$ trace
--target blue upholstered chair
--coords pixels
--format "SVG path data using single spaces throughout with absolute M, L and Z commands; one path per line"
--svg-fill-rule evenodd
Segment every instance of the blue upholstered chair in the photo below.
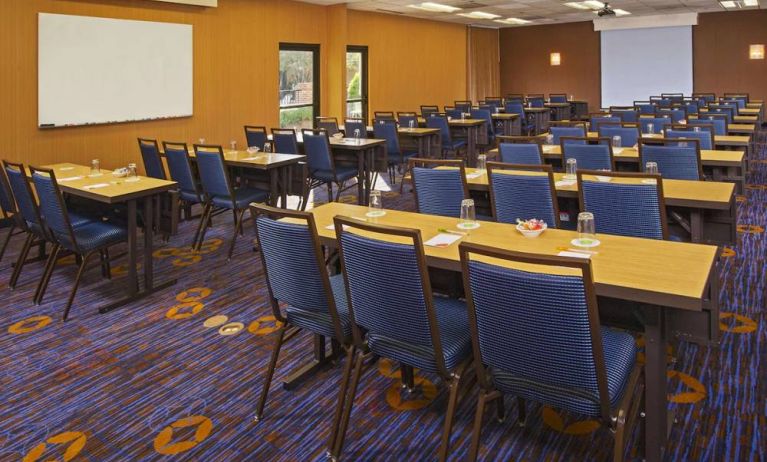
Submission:
M 0 248 L 0 261 L 1 261 L 12 237 L 16 234 L 16 229 L 24 226 L 20 221 L 22 218 L 18 213 L 13 195 L 7 181 L 4 169 L 0 173 L 0 212 L 9 222 L 9 228 L 7 233 Z M 20 234 L 24 232 L 22 227 Z
M 636 390 L 642 375 L 642 366 L 637 360 L 637 346 L 634 338 L 628 333 L 600 327 L 591 260 L 514 252 L 463 241 L 459 246 L 465 288 L 477 381 L 480 388 L 471 445 L 467 460 L 475 461 L 479 450 L 485 406 L 495 402 L 499 421 L 505 418 L 504 395 L 517 396 L 519 424 L 524 426 L 526 418 L 526 402 L 530 400 L 596 419 L 615 433 L 614 460 L 623 460 L 625 446 L 638 413 L 637 404 L 641 398 Z M 502 266 L 495 261 L 507 263 Z
M 603 124 L 599 128 L 599 136 L 607 138 L 611 140 L 615 136 L 620 136 L 621 140 L 621 147 L 632 147 L 637 145 L 640 135 L 638 125 L 634 126 L 627 126 Z
M 438 106 L 430 105 L 424 105 L 420 106 L 421 116 L 424 118 L 428 118 L 431 114 L 435 114 L 440 112 Z
M 594 214 L 597 233 L 601 233 L 655 239 L 667 239 L 668 235 L 666 220 L 666 215 L 661 176 L 632 173 L 604 172 L 589 170 L 579 170 L 577 174 L 580 209 Z M 636 178 L 637 182 L 631 183 L 613 181 L 605 182 L 597 180 L 594 175 L 606 176 L 615 179 Z M 645 184 L 640 180 L 655 179 L 654 184 Z
M 327 132 L 323 130 L 312 130 L 304 129 L 302 133 L 310 181 L 307 192 L 319 186 L 326 185 L 328 190 L 328 201 L 337 201 L 343 191 L 352 186 L 343 186 L 347 181 L 358 176 L 358 168 L 350 165 L 342 165 L 336 166 L 334 158 L 331 151 Z M 333 184 L 337 185 L 337 193 L 333 196 Z
M 407 150 L 403 150 L 400 145 L 397 126 L 395 121 L 391 120 L 376 120 L 373 121 L 374 137 L 378 139 L 382 139 L 386 140 L 386 145 L 389 173 L 389 177 L 394 185 L 396 177 L 396 169 L 407 164 L 407 160 L 417 155 L 417 151 Z M 406 170 L 403 175 L 408 174 Z
M 567 103 L 568 101 L 567 97 L 568 98 L 566 94 L 550 94 L 549 97 L 549 102 L 554 103 Z
M 374 114 L 374 119 L 379 120 L 383 120 L 396 121 L 395 113 L 391 111 L 375 111 Z
M 481 109 L 473 109 L 469 112 L 472 119 L 484 120 L 486 123 L 487 137 L 488 141 L 486 146 L 493 146 L 495 143 L 495 134 L 494 125 L 492 117 L 492 113 L 490 110 L 479 108 Z
M 138 142 L 146 174 L 149 177 L 165 180 L 167 179 L 166 173 L 161 159 L 157 141 L 153 139 L 146 139 L 138 138 Z
M 316 117 L 317 122 L 316 125 L 317 129 L 321 129 L 327 132 L 328 136 L 332 136 L 335 134 L 340 132 L 337 119 L 336 117 Z
M 639 164 L 643 169 L 647 162 L 656 162 L 660 173 L 664 179 L 693 180 L 703 180 L 704 178 L 701 160 L 700 143 L 699 139 L 685 139 L 683 145 L 680 141 L 664 139 L 661 144 L 656 144 L 660 140 L 655 140 L 651 143 L 640 139 L 639 148 Z
M 414 385 L 414 368 L 437 375 L 449 389 L 448 403 L 438 460 L 443 462 L 447 459 L 461 376 L 471 362 L 471 347 L 465 303 L 458 300 L 432 296 L 422 239 L 419 230 L 369 224 L 358 220 L 336 216 L 334 220 L 339 243 L 339 253 L 347 290 L 354 343 L 359 351 L 368 346 L 369 354 L 356 356 L 350 392 L 339 398 L 339 409 L 343 413 L 337 439 L 331 443 L 331 457 L 336 461 L 340 456 L 348 422 L 354 403 L 365 356 L 375 355 L 395 361 L 401 365 L 403 382 L 410 390 Z M 395 236 L 407 243 L 392 243 L 385 240 Z M 356 234 L 354 229 L 373 234 L 369 237 Z M 342 384 L 351 376 L 347 372 Z M 366 343 L 362 332 L 366 332 Z
M 199 251 L 203 243 L 210 219 L 215 210 L 232 210 L 234 214 L 234 231 L 228 251 L 228 259 L 231 259 L 238 234 L 240 235 L 245 212 L 248 208 L 250 203 L 264 202 L 268 199 L 269 193 L 263 190 L 244 186 L 236 188 L 232 186 L 221 146 L 201 145 L 195 144 L 194 148 L 201 179 L 202 188 L 205 198 L 205 205 L 200 221 L 199 238 L 194 250 Z
M 268 143 L 268 137 L 266 127 L 262 126 L 251 126 L 245 125 L 244 128 L 247 145 L 247 147 L 252 147 L 257 148 L 262 151 L 265 151 L 265 147 Z
M 699 113 L 700 105 L 700 101 L 695 99 L 685 99 L 683 105 L 686 111 L 687 115 L 696 115 Z
M 163 142 L 163 148 L 171 179 L 178 184 L 178 196 L 183 205 L 182 209 L 186 210 L 186 219 L 191 219 L 191 206 L 198 204 L 204 204 L 204 198 L 199 181 L 195 176 L 192 167 L 187 145 L 185 143 L 169 142 Z M 191 246 L 195 246 L 199 237 L 199 226 L 194 236 Z
M 436 128 L 440 130 L 440 134 L 442 149 L 442 157 L 444 158 L 448 152 L 454 153 L 456 157 L 460 157 L 460 152 L 466 150 L 466 140 L 456 139 L 454 140 L 451 133 L 448 121 L 446 116 L 432 114 L 426 118 L 426 126 L 429 128 Z
M 602 170 L 615 170 L 612 148 L 609 138 L 581 138 L 561 137 L 561 151 L 563 155 L 563 164 L 566 164 L 569 159 L 576 159 L 578 169 Z M 576 143 L 576 141 L 583 141 L 583 144 Z
M 30 167 L 31 175 L 40 203 L 40 210 L 51 236 L 54 240 L 54 246 L 49 259 L 49 266 L 41 282 L 45 287 L 55 266 L 58 254 L 61 248 L 69 251 L 81 257 L 80 265 L 63 314 L 63 320 L 66 321 L 80 282 L 82 275 L 86 268 L 90 258 L 98 252 L 101 256 L 101 263 L 103 268 L 105 258 L 109 259 L 107 250 L 111 246 L 127 242 L 128 238 L 128 233 L 126 228 L 107 222 L 95 220 L 75 225 L 68 211 L 54 174 L 54 170 Z
M 543 95 L 528 95 L 527 97 L 527 101 L 531 108 L 543 108 L 545 105 L 545 99 Z
M 351 138 L 356 137 L 356 133 L 359 133 L 359 138 L 366 139 L 367 137 L 367 126 L 364 120 L 360 119 L 346 119 L 344 125 L 344 132 L 346 137 Z M 385 120 L 391 120 L 390 118 Z
M 506 103 L 515 103 L 524 104 L 525 98 L 523 94 L 507 94 L 505 99 Z
M 403 128 L 415 128 L 419 127 L 418 114 L 414 112 L 398 112 L 397 117 L 399 126 Z M 412 127 L 410 126 L 412 121 Z
M 296 331 L 303 330 L 342 345 L 346 353 L 346 368 L 350 369 L 353 362 L 353 349 L 351 343 L 351 327 L 343 275 L 329 276 L 325 265 L 323 249 L 320 242 L 314 216 L 309 213 L 275 208 L 259 204 L 251 206 L 251 213 L 255 218 L 255 225 L 272 313 L 279 324 L 256 412 L 256 422 L 262 419 L 267 396 L 283 343 L 294 337 Z M 324 349 L 320 353 L 320 361 L 326 361 Z M 333 433 L 338 423 L 334 422 Z M 284 217 L 291 221 L 281 221 Z M 281 304 L 285 306 L 283 314 Z
M 642 134 L 658 134 L 667 127 L 665 125 L 671 125 L 672 121 L 670 117 L 640 117 L 639 119 L 640 129 Z M 652 130 L 650 130 L 650 126 L 652 126 Z
M 454 120 L 462 119 L 464 116 L 464 112 L 460 109 L 454 107 L 448 106 L 444 107 L 445 111 L 445 115 L 450 118 Z
M 655 114 L 656 118 L 659 117 L 663 117 L 667 116 L 671 119 L 671 123 L 675 124 L 680 122 L 686 120 L 687 115 L 685 109 L 682 107 L 673 107 L 671 108 L 658 109 Z
M 708 104 L 716 101 L 716 95 L 713 93 L 694 93 L 693 92 L 692 97 L 703 101 L 706 105 Z
M 499 148 L 500 162 L 514 164 L 537 165 L 543 164 L 543 157 L 541 145 L 538 143 L 500 143 Z
M 454 104 L 455 109 L 459 110 L 465 113 L 469 113 L 471 111 L 472 107 L 472 101 L 462 100 L 460 101 L 455 101 Z
M 634 101 L 634 108 L 638 111 L 639 115 L 654 115 L 656 108 L 653 104 L 648 101 Z
M 590 121 L 589 130 L 592 131 L 598 131 L 599 125 L 603 123 L 617 124 L 621 124 L 621 118 L 617 116 L 594 115 L 590 117 Z
M 727 121 L 727 116 L 724 114 L 701 113 L 698 119 L 688 119 L 688 125 L 694 126 L 697 125 L 713 125 L 714 129 L 714 136 L 726 136 L 729 131 L 729 125 Z
M 440 160 L 411 158 L 409 162 L 409 169 L 411 173 L 417 212 L 422 213 L 454 217 L 460 217 L 461 201 L 470 197 L 466 180 L 464 162 L 460 160 Z M 435 167 L 452 167 L 448 169 L 439 169 Z
M 487 167 L 491 206 L 495 220 L 499 222 L 516 224 L 518 219 L 525 220 L 535 218 L 544 220 L 550 228 L 559 228 L 559 214 L 553 173 L 551 165 L 519 165 L 503 163 L 489 162 Z
M 710 114 L 720 114 L 726 117 L 727 124 L 733 124 L 734 116 L 737 115 L 735 107 L 736 106 L 724 104 L 708 104 L 708 110 L 703 116 Z
M 486 97 L 483 104 L 491 106 L 495 108 L 499 108 L 503 107 L 503 98 L 494 96 L 490 97 Z
M 639 111 L 633 107 L 626 107 L 610 106 L 610 112 L 611 114 L 620 118 L 622 123 L 637 123 L 639 116 Z
M 709 124 L 708 125 L 686 126 L 675 126 L 671 129 L 667 130 L 665 135 L 667 139 L 682 138 L 690 138 L 699 139 L 701 150 L 710 150 L 714 149 L 714 142 L 713 125 Z M 700 130 L 695 131 L 695 127 Z
M 735 109 L 735 115 L 739 115 L 741 109 L 744 109 L 746 106 L 746 101 L 742 99 L 734 98 L 721 98 L 719 102 L 720 104 L 733 106 Z
M 272 136 L 272 140 L 274 147 L 274 152 L 285 154 L 299 154 L 299 151 L 295 129 L 289 128 L 271 128 Z
M 553 137 L 553 144 L 557 145 L 561 143 L 560 142 L 561 137 L 576 137 L 581 138 L 586 137 L 585 127 L 581 126 L 553 126 L 549 129 Z M 579 141 L 577 144 L 583 144 L 584 142 Z
M 522 133 L 529 134 L 535 128 L 534 124 L 530 122 L 524 108 L 524 104 L 516 100 L 509 101 L 508 98 L 505 107 L 505 112 L 509 114 L 517 114 L 520 116 L 521 126 Z

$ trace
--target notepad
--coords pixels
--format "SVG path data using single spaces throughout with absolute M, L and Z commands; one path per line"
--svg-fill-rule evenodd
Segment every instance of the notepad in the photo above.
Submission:
M 554 151 L 557 146 L 551 145 L 544 145 L 542 148 L 543 152 L 548 153 L 550 153 Z
M 60 182 L 64 182 L 78 180 L 85 178 L 82 176 L 72 176 L 74 177 L 58 178 L 57 181 Z
M 560 251 L 557 256 L 570 257 L 588 259 L 589 259 L 591 255 L 589 254 L 576 252 L 564 251 Z
M 622 153 L 624 149 L 621 147 L 614 147 L 613 150 L 613 154 L 620 154 Z
M 555 183 L 555 186 L 559 187 L 570 186 L 577 184 L 575 180 L 560 180 Z
M 97 183 L 99 184 L 87 185 L 89 186 L 84 186 L 83 189 L 89 190 L 102 188 L 107 187 L 110 185 L 107 183 Z
M 480 172 L 476 172 L 472 173 L 466 174 L 466 178 L 469 179 L 475 179 L 480 177 L 484 173 Z
M 445 233 L 441 233 L 430 239 L 424 243 L 426 246 L 437 247 L 447 247 L 460 239 L 463 235 Z

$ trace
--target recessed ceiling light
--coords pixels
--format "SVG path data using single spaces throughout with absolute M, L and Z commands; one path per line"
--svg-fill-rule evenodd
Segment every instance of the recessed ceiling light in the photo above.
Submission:
M 414 4 L 408 5 L 408 7 L 433 12 L 437 12 L 452 13 L 461 10 L 461 8 L 441 4 L 433 2 L 424 2 L 419 4 Z
M 583 2 L 583 4 L 593 9 L 601 9 L 605 6 L 604 2 L 603 2 L 596 0 L 587 0 Z
M 590 10 L 591 8 L 583 3 L 581 2 L 568 2 L 563 5 L 574 8 L 584 10 Z
M 505 19 L 496 19 L 495 22 L 511 25 L 519 25 L 528 24 L 532 22 L 533 21 L 517 18 L 507 18 Z
M 743 0 L 743 4 L 746 6 L 752 7 L 753 6 L 759 6 L 759 1 L 757 0 Z
M 499 15 L 484 12 L 480 11 L 475 11 L 468 13 L 458 13 L 459 16 L 475 19 L 494 19 L 502 17 Z
M 614 9 L 616 10 L 612 10 L 615 12 L 616 16 L 619 16 L 630 15 L 631 13 L 625 10 L 621 9 Z
M 724 0 L 726 1 L 721 1 L 720 4 L 725 8 L 735 8 L 737 7 L 737 3 L 735 1 L 729 0 Z

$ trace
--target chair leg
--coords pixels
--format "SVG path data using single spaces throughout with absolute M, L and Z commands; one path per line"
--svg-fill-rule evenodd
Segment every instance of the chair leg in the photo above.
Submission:
M 205 204 L 202 212 L 200 218 L 200 222 L 199 222 L 195 232 L 191 246 L 194 250 L 195 248 L 200 235 L 206 219 L 207 209 L 208 205 Z M 187 214 L 187 221 L 192 215 Z
M 338 394 L 338 399 L 331 427 L 330 437 L 328 445 L 329 450 L 328 450 L 326 455 L 332 456 L 331 452 L 335 446 L 335 443 L 338 436 L 339 427 L 346 398 L 347 391 L 353 370 L 353 366 L 357 352 L 356 348 L 353 346 L 348 346 L 346 349 L 346 360 L 345 362 Z
M 354 366 L 354 371 L 348 394 L 342 413 L 335 443 L 331 450 L 331 459 L 337 461 L 340 457 L 348 425 L 356 394 L 357 387 L 359 383 L 363 365 L 362 363 L 363 359 L 363 354 L 357 354 L 356 360 Z M 338 403 L 341 404 L 341 399 Z
M 518 426 L 523 427 L 526 425 L 526 403 L 525 399 L 521 397 L 517 397 L 518 407 Z
M 505 408 L 504 397 L 502 393 L 496 400 L 496 419 L 499 423 L 503 423 L 505 420 Z
M 0 261 L 1 261 L 8 246 L 12 236 L 15 229 L 16 228 L 15 223 L 11 224 L 11 225 L 7 235 L 6 236 L 3 242 L 2 247 L 0 247 Z
M 254 419 L 258 423 L 262 418 L 265 404 L 270 386 L 283 342 L 286 329 L 286 325 L 283 325 L 278 331 L 276 337 L 270 360 L 264 382 L 261 394 Z
M 439 455 L 439 462 L 446 462 L 450 445 L 450 439 L 456 407 L 460 380 L 460 376 L 456 375 L 452 378 L 449 387 L 448 407 L 446 413 L 442 439 Z
M 87 265 L 87 263 L 94 251 L 91 251 L 83 256 L 82 261 L 80 265 L 72 288 L 69 297 L 64 313 L 63 317 L 63 321 L 66 321 L 77 291 L 83 273 Z
M 332 183 L 330 182 L 327 183 L 328 195 L 328 202 L 333 202 L 333 194 Z
M 105 277 L 110 280 L 111 280 L 112 275 L 111 274 L 111 261 L 109 252 L 108 248 L 104 250 L 104 263 Z
M 15 289 L 17 282 L 28 255 L 34 236 L 32 233 L 28 233 L 25 241 L 23 245 L 20 253 L 18 257 L 10 280 L 8 285 L 11 290 Z
M 402 387 L 407 389 L 409 393 L 412 392 L 415 386 L 414 381 L 414 374 L 413 367 L 403 364 L 400 365 L 401 375 Z
M 212 213 L 212 205 L 206 203 L 206 207 L 204 211 L 204 215 L 201 219 L 201 227 L 199 236 L 195 246 L 193 250 L 199 251 L 204 240 L 211 217 Z
M 242 224 L 244 213 L 246 209 L 243 209 L 239 211 L 235 211 L 235 228 L 233 236 L 230 245 L 228 255 L 228 259 L 231 259 L 238 234 L 241 234 Z
M 482 423 L 486 402 L 486 398 L 487 394 L 482 390 L 480 390 L 476 409 L 473 429 L 471 443 L 468 460 L 472 462 L 476 461 L 478 453 L 481 433 Z
M 59 252 L 61 247 L 57 242 L 53 247 L 46 263 L 45 269 L 42 277 L 35 292 L 34 299 L 34 304 L 39 305 L 41 304 L 48 285 L 56 264 Z

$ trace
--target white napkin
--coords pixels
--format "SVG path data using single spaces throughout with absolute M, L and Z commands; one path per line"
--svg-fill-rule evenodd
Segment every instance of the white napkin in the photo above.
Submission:
M 457 234 L 441 233 L 423 243 L 428 246 L 437 247 L 446 247 L 450 245 L 458 240 L 464 236 Z
M 543 152 L 548 153 L 550 153 L 554 151 L 557 146 L 551 145 L 544 145 L 542 148 Z
M 621 154 L 623 152 L 624 148 L 620 147 L 614 147 L 613 149 L 613 153 L 616 154 Z
M 560 180 L 555 183 L 555 186 L 559 187 L 570 186 L 575 185 L 577 181 L 575 180 Z
M 61 171 L 65 171 L 74 170 L 75 167 L 62 167 L 58 169 Z
M 254 160 L 258 160 L 262 158 L 262 156 L 253 156 L 251 157 L 247 157 L 242 159 L 242 160 L 249 161 Z
M 89 186 L 84 186 L 83 189 L 89 190 L 102 188 L 107 187 L 110 185 L 107 183 L 97 183 L 99 184 L 87 185 Z
M 482 174 L 482 172 L 473 172 L 475 173 L 466 174 L 466 178 L 469 179 L 474 179 L 479 178 Z
M 583 253 L 577 252 L 564 251 L 560 251 L 557 256 L 572 257 L 577 258 L 590 259 L 590 254 Z
M 82 176 L 73 176 L 75 177 L 58 178 L 57 181 L 60 182 L 64 182 L 78 180 L 85 178 Z

